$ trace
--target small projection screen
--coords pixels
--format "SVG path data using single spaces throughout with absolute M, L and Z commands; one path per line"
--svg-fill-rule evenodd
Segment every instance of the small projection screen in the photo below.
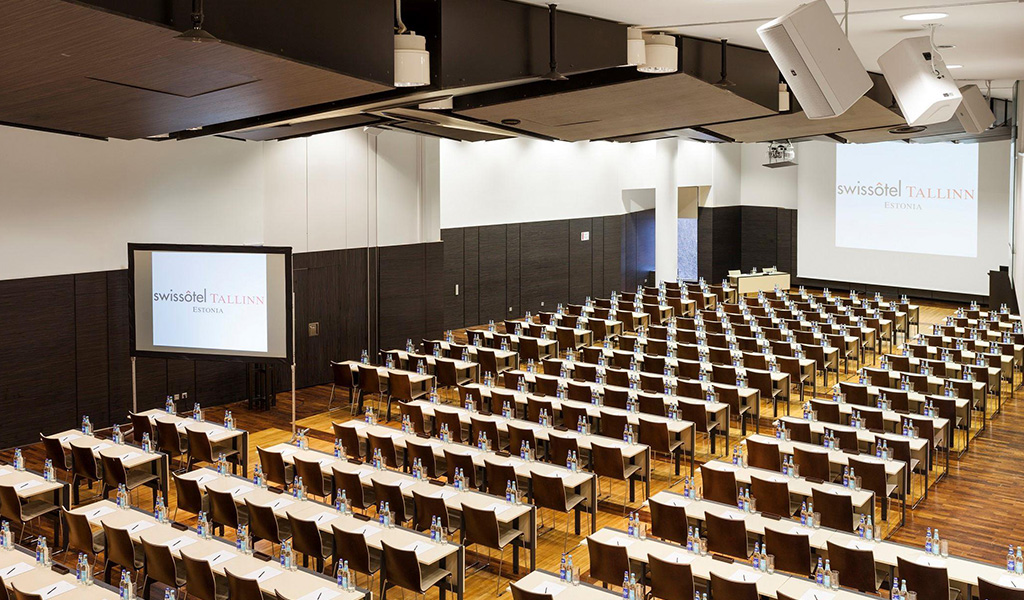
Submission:
M 284 247 L 173 245 L 165 244 L 128 244 L 129 270 L 131 353 L 136 356 L 291 363 L 292 357 L 292 250 Z

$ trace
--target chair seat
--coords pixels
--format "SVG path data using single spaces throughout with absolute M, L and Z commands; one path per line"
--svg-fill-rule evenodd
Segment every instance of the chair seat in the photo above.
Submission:
M 516 539 L 524 535 L 523 530 L 513 529 L 510 529 L 499 532 L 499 547 L 495 549 L 500 549 L 506 547 Z
M 225 458 L 229 458 L 234 457 L 239 455 L 239 451 L 233 448 L 225 443 L 221 443 L 212 445 L 213 454 L 214 458 L 221 454 L 223 454 Z
M 59 511 L 60 507 L 49 502 L 41 500 L 32 500 L 22 505 L 21 512 L 26 522 L 43 516 L 49 513 Z
M 624 475 L 623 479 L 626 480 L 630 479 L 633 475 L 639 472 L 641 468 L 639 465 L 626 465 L 624 469 Z
M 141 471 L 133 471 L 129 470 L 127 473 L 127 479 L 126 486 L 128 490 L 133 490 L 136 488 L 158 480 L 157 475 Z
M 571 492 L 566 492 L 566 513 L 571 512 L 574 508 L 585 500 L 585 496 Z
M 439 582 L 446 578 L 451 576 L 451 571 L 435 565 L 421 567 L 421 585 L 423 586 L 420 592 L 424 593 Z

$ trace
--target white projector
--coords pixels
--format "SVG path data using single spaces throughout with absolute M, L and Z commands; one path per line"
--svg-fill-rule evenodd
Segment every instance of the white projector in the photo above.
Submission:
M 932 46 L 928 36 L 903 39 L 880 57 L 878 63 L 894 95 L 907 123 L 912 126 L 926 125 L 945 122 L 953 117 L 962 100 L 961 93 L 938 53 Z

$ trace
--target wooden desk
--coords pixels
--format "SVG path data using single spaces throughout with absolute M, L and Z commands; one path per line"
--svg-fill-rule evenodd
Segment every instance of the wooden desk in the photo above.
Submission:
M 405 364 L 409 365 L 411 361 L 415 361 L 425 363 L 427 372 L 436 377 L 436 370 L 437 358 L 431 355 L 416 353 L 410 353 L 404 350 L 399 349 L 395 349 L 390 351 L 399 357 Z M 460 379 L 467 379 L 470 381 L 479 381 L 480 377 L 479 362 L 465 361 L 460 358 L 453 358 L 451 359 L 455 364 L 455 368 L 457 375 Z
M 29 470 L 19 471 L 10 466 L 1 466 L 0 471 L 0 485 L 13 486 L 18 496 L 23 500 L 42 500 L 67 509 L 71 507 L 71 491 L 69 483 L 58 480 L 48 481 L 40 474 Z M 61 548 L 61 533 L 67 534 L 67 523 L 61 519 L 61 526 L 55 528 L 55 537 L 53 549 Z M 12 525 L 12 532 L 16 529 Z M 0 554 L 4 554 L 1 550 Z
M 260 560 L 257 556 L 240 554 L 235 548 L 235 544 L 221 538 L 202 539 L 194 530 L 181 531 L 168 524 L 160 524 L 152 514 L 137 509 L 121 510 L 112 502 L 103 500 L 74 510 L 76 514 L 84 515 L 92 526 L 98 528 L 104 526 L 126 529 L 134 542 L 139 545 L 143 539 L 152 544 L 169 546 L 174 557 L 179 560 L 182 552 L 193 557 L 202 557 L 209 562 L 216 576 L 224 578 L 228 570 L 236 575 L 259 580 L 259 586 L 265 596 L 273 597 L 277 590 L 286 590 L 290 596 L 301 597 L 324 589 L 340 593 L 335 600 L 370 600 L 370 591 L 358 589 L 352 592 L 341 592 L 332 578 L 301 567 L 294 571 L 284 570 L 278 562 Z M 245 495 L 269 504 L 274 500 L 287 497 L 260 490 L 260 495 L 254 491 Z M 226 488 L 237 484 L 218 480 L 207 485 Z M 185 478 L 195 478 L 203 472 L 216 473 L 207 469 L 185 474 Z M 236 482 L 245 480 L 230 477 Z M 274 497 L 268 499 L 263 493 Z M 239 502 L 240 495 L 234 501 Z
M 20 591 L 37 594 L 45 598 L 45 593 L 58 585 L 64 590 L 49 597 L 63 600 L 119 600 L 119 589 L 96 579 L 92 585 L 83 585 L 77 581 L 74 569 L 63 575 L 49 568 L 43 568 L 37 565 L 34 552 L 22 546 L 14 546 L 10 551 L 0 550 L 0 575 L 11 599 L 15 597 L 13 587 L 16 583 Z M 11 572 L 19 572 L 15 575 L 6 575 Z M 51 549 L 57 551 L 58 547 Z
M 94 436 L 86 436 L 77 430 L 66 430 L 48 437 L 56 437 L 65 449 L 70 452 L 72 445 L 91 448 L 93 454 L 96 458 L 99 472 L 102 478 L 102 457 L 118 458 L 127 470 L 145 470 L 157 476 L 160 488 L 165 498 L 169 498 L 169 460 L 166 454 L 159 452 L 143 452 L 140 447 L 129 444 L 115 444 L 111 439 L 104 440 Z M 74 504 L 78 504 L 79 498 L 78 485 L 72 491 Z M 71 457 L 74 463 L 74 456 L 72 452 Z
M 777 272 L 769 273 L 762 272 L 758 273 L 743 273 L 737 276 L 729 276 L 730 283 L 736 287 L 740 295 L 744 295 L 754 293 L 761 291 L 767 292 L 772 291 L 777 287 L 781 290 L 789 289 L 790 285 L 790 275 L 787 273 Z
M 191 430 L 206 433 L 212 444 L 217 445 L 229 442 L 232 449 L 238 451 L 244 476 L 248 473 L 249 455 L 249 431 L 238 429 L 229 429 L 220 423 L 209 421 L 197 421 L 193 419 L 169 413 L 160 409 L 152 409 L 139 413 L 149 418 L 154 424 L 159 421 L 174 423 L 182 440 L 187 440 L 187 430 Z

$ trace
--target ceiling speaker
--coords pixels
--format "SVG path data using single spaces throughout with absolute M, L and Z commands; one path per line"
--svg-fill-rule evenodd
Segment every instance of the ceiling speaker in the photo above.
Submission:
M 759 27 L 757 32 L 808 118 L 818 119 L 838 116 L 847 110 L 872 87 L 872 81 L 860 61 L 825 1 L 818 0 L 798 7 L 791 12 Z
M 952 118 L 963 98 L 940 56 L 933 47 L 928 36 L 903 39 L 880 57 L 878 63 L 895 97 L 905 119 L 909 125 L 926 125 L 945 122 Z
M 967 85 L 958 89 L 962 96 L 962 100 L 956 111 L 956 115 L 965 131 L 974 134 L 981 133 L 993 125 L 995 118 L 987 102 L 977 85 Z

